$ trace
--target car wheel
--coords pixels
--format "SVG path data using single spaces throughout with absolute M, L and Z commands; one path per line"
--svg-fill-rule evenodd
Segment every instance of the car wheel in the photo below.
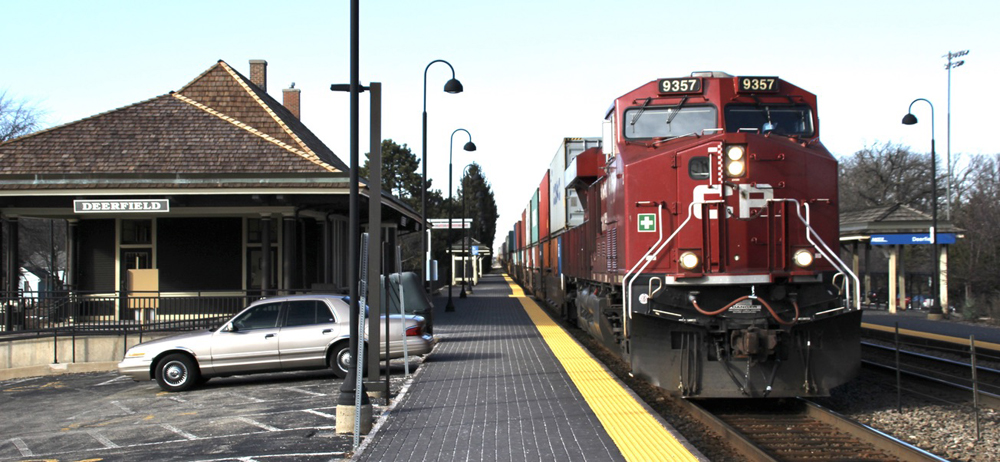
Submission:
M 347 377 L 351 355 L 350 345 L 347 341 L 337 346 L 331 351 L 329 362 L 330 367 L 334 373 L 339 378 L 343 378 Z M 365 355 L 367 358 L 367 350 Z
M 170 392 L 178 392 L 188 390 L 200 382 L 201 378 L 200 370 L 195 362 L 190 356 L 182 354 L 171 354 L 162 359 L 158 364 L 156 368 L 155 379 L 162 390 Z

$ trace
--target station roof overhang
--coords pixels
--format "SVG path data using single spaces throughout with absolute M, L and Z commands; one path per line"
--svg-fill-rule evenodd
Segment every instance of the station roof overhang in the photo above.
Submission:
M 873 236 L 904 235 L 928 235 L 934 224 L 933 216 L 908 206 L 898 203 L 893 205 L 849 212 L 842 212 L 840 216 L 840 235 L 839 239 L 841 243 L 871 243 Z M 953 234 L 956 239 L 964 238 L 963 229 L 954 226 L 951 221 L 938 218 L 936 234 Z

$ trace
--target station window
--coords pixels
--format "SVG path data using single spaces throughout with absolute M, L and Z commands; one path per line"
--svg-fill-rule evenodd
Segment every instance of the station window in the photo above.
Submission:
M 122 220 L 121 225 L 121 244 L 129 245 L 138 244 L 151 244 L 152 240 L 152 220 L 146 219 L 144 220 Z

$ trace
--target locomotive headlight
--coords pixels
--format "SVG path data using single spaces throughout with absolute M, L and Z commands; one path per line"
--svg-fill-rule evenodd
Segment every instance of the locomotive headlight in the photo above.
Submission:
M 793 256 L 794 263 L 798 266 L 805 268 L 811 266 L 814 260 L 814 257 L 812 251 L 806 249 L 802 249 L 795 252 Z
M 737 177 L 742 176 L 745 170 L 745 164 L 741 161 L 732 161 L 727 163 L 726 169 L 728 176 L 733 177 Z
M 700 260 L 697 254 L 690 251 L 688 251 L 681 254 L 679 261 L 680 266 L 686 270 L 693 270 L 699 266 Z
M 725 147 L 725 153 L 724 164 L 726 176 L 732 178 L 745 176 L 746 172 L 746 147 L 743 145 L 730 145 Z
M 745 155 L 745 151 L 743 146 L 737 145 L 732 145 L 727 147 L 726 152 L 728 159 L 735 161 L 741 161 Z

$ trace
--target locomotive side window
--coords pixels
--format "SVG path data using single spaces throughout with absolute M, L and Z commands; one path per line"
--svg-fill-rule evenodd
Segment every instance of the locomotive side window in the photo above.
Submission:
M 671 138 L 694 134 L 700 134 L 705 130 L 717 129 L 717 110 L 713 107 L 652 107 L 642 106 L 630 108 L 625 111 L 623 120 L 624 134 L 627 139 Z
M 694 180 L 705 180 L 709 178 L 710 172 L 710 162 L 708 156 L 700 156 L 698 157 L 693 157 L 689 160 L 688 165 L 689 177 Z
M 772 132 L 779 135 L 812 137 L 815 133 L 811 108 L 805 105 L 785 106 L 751 105 L 730 105 L 725 108 L 725 124 L 727 132 L 750 132 L 763 133 Z

